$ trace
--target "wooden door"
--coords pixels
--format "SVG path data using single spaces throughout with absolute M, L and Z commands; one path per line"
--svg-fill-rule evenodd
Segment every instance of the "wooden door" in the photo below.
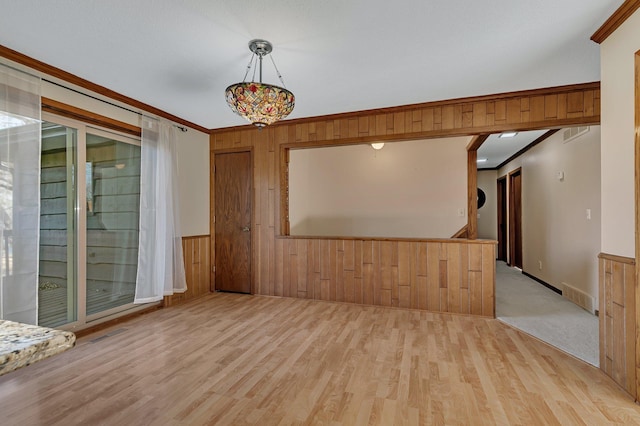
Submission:
M 245 293 L 251 293 L 251 244 L 252 192 L 252 163 L 251 152 L 214 153 L 214 168 L 215 184 L 214 188 L 215 204 L 214 218 L 215 234 L 215 290 L 222 291 Z
M 522 191 L 521 178 L 521 169 L 518 169 L 509 175 L 509 224 L 510 258 L 510 265 L 522 269 L 523 264 L 522 253 L 522 204 L 521 195 Z
M 498 246 L 497 259 L 507 262 L 507 181 L 505 176 L 497 180 L 497 232 Z

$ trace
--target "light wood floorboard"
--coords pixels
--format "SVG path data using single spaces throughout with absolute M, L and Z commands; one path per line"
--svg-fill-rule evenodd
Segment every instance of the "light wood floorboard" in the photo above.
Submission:
M 640 409 L 613 381 L 598 370 L 496 320 L 387 308 L 297 299 L 225 294 L 213 294 L 173 307 L 155 311 L 79 339 L 76 349 L 0 377 L 0 425 L 152 425 L 249 424 L 272 425 L 315 424 L 348 425 L 442 424 L 461 425 L 571 425 L 640 424 Z

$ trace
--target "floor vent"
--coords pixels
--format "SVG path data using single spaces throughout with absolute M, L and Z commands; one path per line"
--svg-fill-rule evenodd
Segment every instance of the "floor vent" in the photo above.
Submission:
M 572 286 L 566 283 L 562 282 L 562 294 L 563 296 L 579 306 L 580 306 L 589 312 L 595 315 L 596 309 L 595 302 L 595 298 Z
M 120 328 L 112 331 L 108 333 L 93 339 L 89 342 L 94 343 L 96 343 L 103 340 L 107 338 L 121 333 L 126 331 L 128 329 L 124 328 Z
M 580 126 L 578 127 L 574 127 L 568 128 L 563 131 L 563 142 L 566 143 L 571 141 L 577 138 L 586 133 L 590 130 L 590 126 Z

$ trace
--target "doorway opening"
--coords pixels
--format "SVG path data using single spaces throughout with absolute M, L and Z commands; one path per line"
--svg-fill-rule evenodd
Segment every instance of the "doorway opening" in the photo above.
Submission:
M 522 175 L 521 168 L 519 168 L 509 174 L 509 238 L 510 246 L 509 265 L 518 268 L 522 270 L 523 266 L 522 245 Z
M 537 144 L 485 170 L 479 170 L 479 187 L 485 191 L 493 209 L 479 209 L 479 237 L 498 240 L 496 276 L 496 316 L 502 321 L 551 344 L 594 365 L 598 365 L 598 324 L 594 311 L 597 307 L 597 256 L 600 244 L 599 219 L 599 174 L 593 171 L 599 168 L 599 127 L 595 126 L 576 137 L 575 129 L 567 129 L 567 138 L 564 130 L 543 132 L 532 137 Z M 571 297 L 572 290 L 581 290 L 580 297 L 593 302 L 580 306 Z M 478 157 L 491 159 L 490 153 L 483 153 L 480 146 Z M 545 287 L 541 282 L 549 285 L 553 290 Z
M 507 181 L 506 177 L 502 177 L 497 180 L 497 238 L 498 242 L 497 251 L 497 260 L 507 262 L 507 198 Z

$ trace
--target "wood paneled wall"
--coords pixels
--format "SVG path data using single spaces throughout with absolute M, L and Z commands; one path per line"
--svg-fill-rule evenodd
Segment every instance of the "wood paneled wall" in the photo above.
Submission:
M 276 237 L 286 230 L 286 186 L 286 167 L 281 167 L 288 151 L 284 147 L 326 146 L 380 141 L 411 140 L 451 136 L 486 134 L 504 131 L 563 127 L 581 124 L 597 124 L 600 120 L 600 83 L 585 84 L 421 104 L 280 122 L 261 130 L 250 125 L 211 131 L 212 165 L 216 153 L 252 148 L 254 159 L 254 207 L 252 228 L 253 272 L 253 290 L 255 294 L 275 295 L 277 286 L 285 284 L 276 278 L 276 271 L 287 264 L 276 250 Z M 211 193 L 211 210 L 215 210 L 215 193 Z M 380 259 L 386 265 L 392 265 L 393 259 Z M 211 225 L 213 239 L 215 226 L 212 220 Z M 211 188 L 215 187 L 213 175 Z
M 600 82 L 590 83 L 480 97 L 459 99 L 382 109 L 287 121 L 267 127 L 262 133 L 275 132 L 277 142 L 298 143 L 322 141 L 361 142 L 426 138 L 496 133 L 508 130 L 526 130 L 556 128 L 600 123 Z M 220 144 L 216 148 L 235 147 L 247 140 L 246 132 L 256 132 L 252 127 L 243 126 L 212 131 L 213 139 Z
M 396 240 L 304 238 L 282 237 L 276 239 L 276 269 L 275 286 L 267 292 L 272 295 L 372 305 L 388 306 L 494 317 L 495 279 L 495 242 L 475 240 L 428 240 L 420 241 Z
M 187 291 L 183 293 L 178 293 L 164 299 L 164 306 L 170 306 L 175 303 L 195 298 L 211 292 L 211 240 L 209 235 L 203 235 L 201 236 L 191 236 L 182 238 L 182 243 L 187 285 Z
M 600 368 L 635 398 L 637 397 L 636 370 L 636 292 L 635 259 L 616 256 L 600 253 L 599 258 L 599 284 L 600 292 L 599 299 L 600 309 L 599 316 L 600 338 Z

